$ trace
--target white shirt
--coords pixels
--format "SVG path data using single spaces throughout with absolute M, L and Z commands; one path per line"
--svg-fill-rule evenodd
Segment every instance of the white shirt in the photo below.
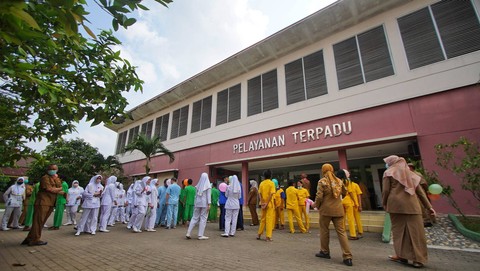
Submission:
M 66 204 L 66 206 L 70 206 L 79 205 L 81 200 L 81 197 L 84 191 L 85 190 L 81 187 L 79 186 L 75 188 L 73 187 L 69 188 L 68 193 L 68 201 Z M 80 197 L 80 199 L 77 198 Z
M 197 193 L 196 195 L 194 205 L 196 207 L 204 207 L 204 208 L 208 207 L 209 204 L 211 204 L 211 189 L 207 189 L 200 197 Z

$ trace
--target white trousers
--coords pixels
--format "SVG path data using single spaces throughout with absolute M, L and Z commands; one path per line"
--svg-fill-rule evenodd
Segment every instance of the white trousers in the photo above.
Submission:
M 11 215 L 13 215 L 12 225 L 11 226 L 15 228 L 20 226 L 18 222 L 22 212 L 22 207 L 14 207 L 8 206 L 7 208 L 6 206 L 5 212 L 2 219 L 2 225 L 1 223 L 2 230 L 6 229 L 8 225 L 7 225 Z
M 117 211 L 116 220 L 122 222 L 120 223 L 124 223 L 126 220 L 125 221 L 126 216 L 125 211 L 125 207 L 123 206 L 119 206 L 117 209 Z
M 108 221 L 107 225 L 113 225 L 115 224 L 116 214 L 117 216 L 117 211 L 118 207 L 116 206 L 112 206 L 110 215 Z
M 224 209 L 226 210 L 225 219 L 225 234 L 231 235 L 235 235 L 236 231 L 236 226 L 238 217 L 239 209 Z
M 135 213 L 136 213 L 135 219 L 131 222 L 132 224 L 132 228 L 133 226 L 135 230 L 136 229 L 140 230 L 142 226 L 145 217 L 146 211 L 146 206 L 140 205 L 138 206 L 134 206 L 133 211 Z M 133 218 L 133 215 L 132 216 Z
M 71 206 L 66 206 L 66 219 L 67 223 L 70 222 L 68 223 L 76 224 L 76 216 L 78 209 L 78 205 L 75 205 Z
M 150 209 L 150 214 L 145 216 L 145 229 L 152 229 L 154 228 L 157 214 L 157 208 L 155 205 L 154 207 Z
M 111 213 L 112 207 L 111 205 L 101 205 L 101 212 L 100 217 L 99 230 L 106 230 L 107 224 Z
M 77 226 L 77 232 L 86 232 L 95 233 L 97 228 L 97 225 L 99 208 L 84 208 L 83 211 L 80 221 Z
M 208 208 L 206 207 L 195 207 L 194 209 L 193 216 L 190 222 L 189 227 L 187 231 L 187 235 L 190 236 L 193 229 L 197 223 L 199 223 L 198 236 L 204 236 L 204 231 L 206 226 L 208 215 Z

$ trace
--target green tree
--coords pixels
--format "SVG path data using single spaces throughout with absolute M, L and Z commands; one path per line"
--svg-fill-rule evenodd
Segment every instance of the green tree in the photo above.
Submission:
M 132 152 L 135 150 L 142 152 L 146 157 L 146 162 L 145 167 L 146 171 L 146 175 L 148 175 L 150 171 L 150 167 L 151 159 L 155 154 L 161 153 L 169 156 L 170 163 L 175 160 L 174 154 L 165 147 L 158 136 L 151 138 L 148 137 L 143 134 L 139 134 L 131 143 L 125 146 L 124 150 Z
M 436 164 L 441 168 L 449 171 L 459 178 L 462 189 L 471 193 L 476 200 L 480 203 L 480 151 L 478 143 L 473 142 L 464 137 L 460 137 L 458 141 L 448 144 L 439 144 L 435 145 L 436 160 Z M 456 202 L 453 196 L 455 190 L 449 185 L 444 184 L 440 179 L 438 173 L 434 171 L 428 171 L 422 167 L 418 167 L 419 171 L 425 178 L 429 184 L 436 183 L 440 184 L 443 188 L 442 195 L 446 196 L 451 206 L 454 208 L 465 218 L 465 216 L 460 207 Z
M 43 150 L 41 154 L 43 158 L 34 163 L 28 172 L 29 180 L 37 179 L 38 180 L 45 174 L 47 165 L 52 163 L 56 164 L 59 168 L 58 174 L 65 176 L 66 180 L 69 184 L 74 180 L 78 180 L 84 188 L 92 176 L 108 169 L 112 167 L 118 169 L 118 161 L 114 162 L 116 158 L 108 156 L 106 160 L 103 155 L 94 147 L 82 139 L 77 138 L 72 140 L 59 140 L 49 145 Z M 123 171 L 116 171 L 121 173 L 118 177 L 123 177 Z
M 52 142 L 75 130 L 75 124 L 84 119 L 95 125 L 126 119 L 125 108 L 128 103 L 121 93 L 132 91 L 142 91 L 142 81 L 137 75 L 135 69 L 127 60 L 120 57 L 120 51 L 113 50 L 114 46 L 121 44 L 110 29 L 96 34 L 87 26 L 89 13 L 86 0 L 2 0 L 0 6 L 0 166 L 11 166 L 22 157 L 30 156 L 33 151 L 26 146 L 26 142 L 44 139 Z M 94 2 L 112 17 L 112 25 L 115 31 L 121 26 L 125 28 L 134 24 L 137 20 L 128 16 L 138 9 L 147 10 L 142 4 L 142 0 L 95 0 Z M 154 0 L 165 6 L 172 0 Z M 85 35 L 79 31 L 79 27 L 83 27 Z
M 478 143 L 473 142 L 462 136 L 458 141 L 450 144 L 439 144 L 435 146 L 437 158 L 436 164 L 445 169 L 450 171 L 460 179 L 462 189 L 470 192 L 477 201 L 480 207 L 480 152 Z

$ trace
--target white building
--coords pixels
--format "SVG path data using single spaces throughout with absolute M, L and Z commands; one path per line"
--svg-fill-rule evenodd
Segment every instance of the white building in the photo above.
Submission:
M 262 171 L 270 167 L 281 183 L 297 177 L 302 172 L 309 174 L 314 194 L 322 163 L 329 162 L 336 168 L 347 168 L 360 180 L 365 181 L 372 195 L 371 202 L 374 207 L 379 207 L 380 183 L 384 168 L 383 158 L 392 154 L 422 160 L 425 167 L 439 172 L 443 180 L 455 188 L 457 201 L 467 213 L 478 213 L 478 209 L 469 194 L 461 190 L 459 182 L 449 173 L 440 170 L 435 164 L 434 145 L 441 143 L 451 143 L 464 136 L 478 143 L 480 134 L 480 27 L 479 18 L 480 0 L 463 1 L 341 0 L 249 47 L 136 107 L 130 111 L 133 119 L 108 127 L 118 133 L 117 154 L 129 176 L 141 176 L 144 169 L 145 157 L 139 152 L 121 153 L 124 146 L 139 133 L 160 137 L 167 148 L 175 152 L 176 160 L 170 164 L 166 156 L 156 156 L 152 161 L 152 174 L 161 179 L 176 174 L 179 179 L 190 178 L 196 180 L 202 172 L 208 172 L 213 180 L 227 174 L 238 174 L 244 185 L 251 179 L 259 179 Z M 433 203 L 440 212 L 451 211 L 446 200 L 441 199 Z

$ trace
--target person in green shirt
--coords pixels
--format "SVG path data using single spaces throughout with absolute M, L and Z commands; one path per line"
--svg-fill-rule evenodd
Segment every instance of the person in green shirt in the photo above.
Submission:
M 38 194 L 40 182 L 34 180 L 33 183 L 33 190 L 28 203 L 26 217 L 25 216 L 24 227 L 23 231 L 30 231 L 30 227 L 31 227 L 33 220 L 34 205 L 36 198 L 37 192 Z
M 211 206 L 209 210 L 208 221 L 215 222 L 218 216 L 218 202 L 220 195 L 220 191 L 215 187 L 217 187 L 216 183 L 212 183 L 211 198 Z
M 188 179 L 187 184 L 188 182 L 188 186 L 184 188 L 185 194 L 185 204 L 184 217 L 184 221 L 186 221 L 188 225 L 193 216 L 194 204 L 195 199 L 196 189 L 192 184 L 193 184 L 193 180 L 192 179 Z
M 184 214 L 186 200 L 185 195 L 185 188 L 187 184 L 188 180 L 189 179 L 184 179 L 182 183 L 181 184 L 181 190 L 178 203 L 177 224 L 178 223 L 180 226 L 180 221 L 182 221 L 181 225 L 185 225 Z
M 57 195 L 56 204 L 55 208 L 54 217 L 54 221 L 53 226 L 48 229 L 51 230 L 58 230 L 60 226 L 62 224 L 65 207 L 67 201 L 66 197 L 68 194 L 68 190 L 69 188 L 67 183 L 63 180 L 65 178 L 62 178 L 62 190 L 66 193 L 62 195 L 58 194 Z

